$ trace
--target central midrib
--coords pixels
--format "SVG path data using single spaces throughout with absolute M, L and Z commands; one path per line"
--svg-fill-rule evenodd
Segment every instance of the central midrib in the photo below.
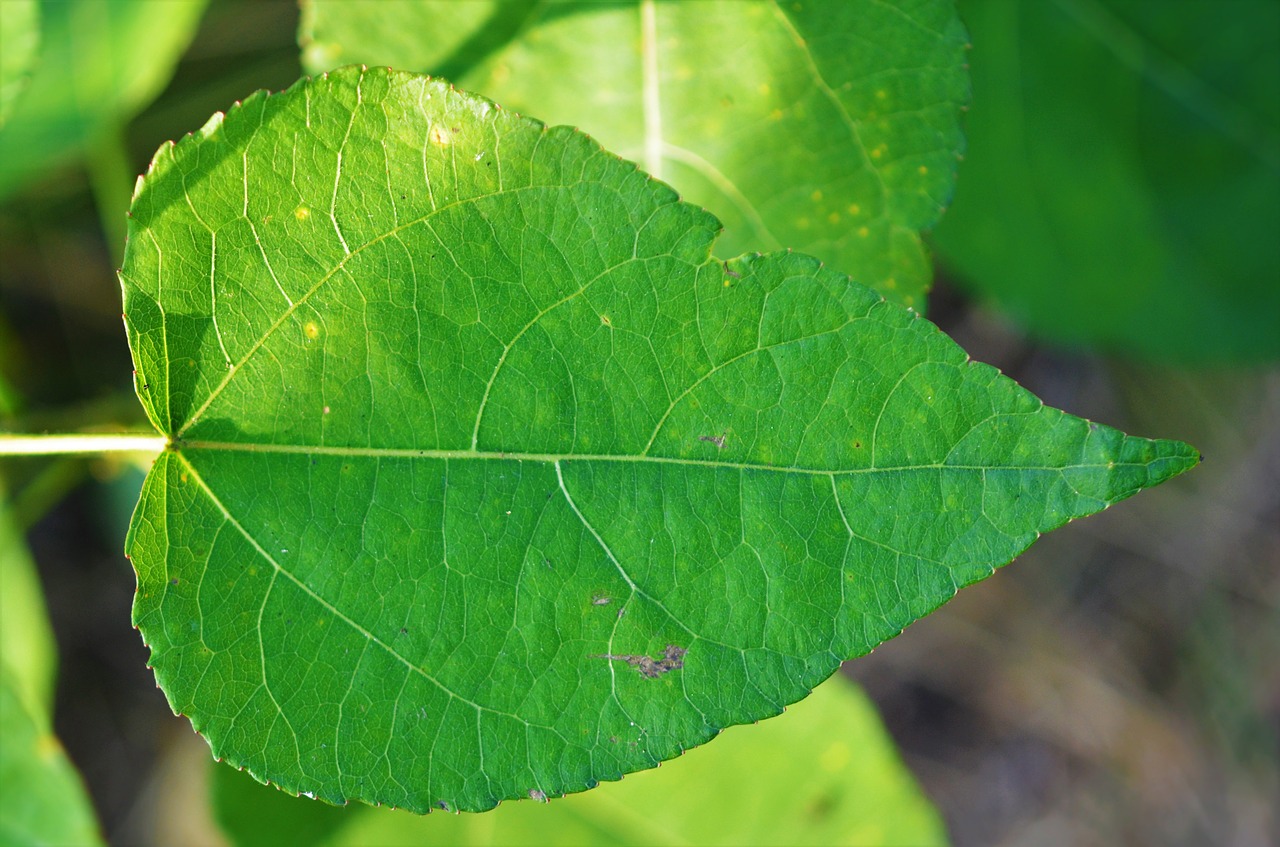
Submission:
M 1098 467 L 1105 463 L 1053 466 L 995 466 L 937 463 L 841 469 L 793 467 L 746 462 L 647 455 L 550 453 L 496 451 L 335 446 L 250 443 L 188 440 L 175 442 L 169 448 L 181 454 L 201 450 L 266 454 L 314 455 L 361 458 L 407 458 L 448 460 L 525 461 L 550 464 L 561 462 L 581 462 L 655 464 L 744 471 L 758 471 L 815 476 L 834 476 L 936 470 L 969 471 L 1045 471 L 1060 472 L 1073 469 Z M 1112 466 L 1143 463 L 1116 463 Z

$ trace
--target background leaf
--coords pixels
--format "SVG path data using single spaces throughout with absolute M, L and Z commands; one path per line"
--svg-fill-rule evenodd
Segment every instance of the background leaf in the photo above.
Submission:
M 107 126 L 128 117 L 152 99 L 168 81 L 179 56 L 191 38 L 206 4 L 205 0 L 167 0 L 153 3 L 141 0 L 47 2 L 43 7 L 43 37 L 37 71 L 0 133 L 0 200 L 41 171 L 73 156 Z
M 289 838 L 322 847 L 345 845 L 531 845 L 554 844 L 596 845 L 771 844 L 908 844 L 921 846 L 947 843 L 941 821 L 901 763 L 869 700 L 845 678 L 834 676 L 784 715 L 755 727 L 728 730 L 716 744 L 692 750 L 654 772 L 644 773 L 545 805 L 508 802 L 485 816 L 455 815 L 422 818 L 393 810 L 352 807 L 341 810 L 267 789 L 228 767 L 217 767 L 214 778 L 215 804 L 222 825 L 237 847 L 269 847 Z
M 37 574 L 30 555 L 10 519 L 9 504 L 0 479 L 0 709 L 0 845 L 89 844 L 101 843 L 89 803 L 75 770 L 52 731 L 52 705 L 56 666 L 56 650 Z
M 4 125 L 17 97 L 26 86 L 38 50 L 40 38 L 40 24 L 39 7 L 36 0 L 11 0 L 0 4 L 0 128 Z
M 932 272 L 918 232 L 935 224 L 951 193 L 961 140 L 958 115 L 968 96 L 964 31 L 949 0 L 807 0 L 803 2 L 562 2 L 463 4 L 418 0 L 378 4 L 379 27 L 367 26 L 368 7 L 348 0 L 311 0 L 303 22 L 304 62 L 315 73 L 352 61 L 442 74 L 513 109 L 579 128 L 677 188 L 685 199 L 709 208 L 727 227 L 720 248 L 725 255 L 790 247 L 815 255 L 897 302 L 921 308 Z M 466 14 L 472 27 L 484 7 L 495 10 L 489 29 L 462 45 L 457 17 Z
M 0 478 L 0 585 L 4 586 L 0 593 L 0 665 L 26 712 L 41 719 L 42 725 L 47 725 L 52 709 L 57 660 L 54 638 L 46 610 L 39 578 L 29 552 L 11 519 L 9 500 L 3 478 Z
M 966 125 L 970 148 L 954 209 L 934 236 L 940 251 L 964 282 L 1045 338 L 1076 345 L 1093 344 L 1138 357 L 1192 363 L 1274 360 L 1280 353 L 1280 239 L 1280 6 L 1271 1 L 1148 3 L 1137 0 L 1065 0 L 1022 4 L 1011 0 L 961 0 L 960 9 L 973 34 L 974 109 Z
M 353 798 L 411 808 L 488 809 L 502 798 L 569 793 L 659 763 L 733 725 L 776 715 L 832 673 L 843 659 L 866 652 L 1068 519 L 1093 512 L 1195 465 L 1198 454 L 1184 443 L 1140 440 L 1049 408 L 989 367 L 976 364 L 930 323 L 798 253 L 711 259 L 718 222 L 575 130 L 544 127 L 423 76 L 348 68 L 274 96 L 257 94 L 175 146 L 162 147 L 135 199 L 122 287 L 139 394 L 153 422 L 174 440 L 146 480 L 127 544 L 140 578 L 134 614 L 170 703 L 208 737 L 217 755 L 287 789 L 341 802 Z
M 0 669 L 0 786 L 0 843 L 17 846 L 55 844 L 95 845 L 102 843 L 78 777 L 44 719 L 39 719 L 29 711 L 7 667 Z

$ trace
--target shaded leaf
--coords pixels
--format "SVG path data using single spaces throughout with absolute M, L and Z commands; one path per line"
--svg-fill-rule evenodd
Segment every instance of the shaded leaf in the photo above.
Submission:
M 207 0 L 167 0 L 153 3 L 142 0 L 73 0 L 43 5 L 43 33 L 38 68 L 0 133 L 0 200 L 28 179 L 78 153 L 106 124 L 126 119 L 152 99 L 166 84 L 180 55 L 193 35 Z
M 711 209 L 727 226 L 720 248 L 726 254 L 791 247 L 814 254 L 895 301 L 921 308 L 932 272 L 918 232 L 935 224 L 950 196 L 961 142 L 959 115 L 968 93 L 964 32 L 950 0 L 806 0 L 802 2 L 563 2 L 462 4 L 474 22 L 486 7 L 495 15 L 487 27 L 505 37 L 453 49 L 470 61 L 440 55 L 458 34 L 459 3 L 413 0 L 376 5 L 376 28 L 365 21 L 372 8 L 349 0 L 312 0 L 301 38 L 331 46 L 323 53 L 308 48 L 303 60 L 316 73 L 352 61 L 442 74 L 511 108 L 554 122 L 582 127 L 606 146 L 675 186 L 685 199 Z
M 221 757 L 285 788 L 337 802 L 359 799 L 409 808 L 487 809 L 503 798 L 575 792 L 670 758 L 731 726 L 778 714 L 852 657 L 866 652 L 1068 519 L 1093 512 L 1195 465 L 1198 454 L 1184 443 L 1137 439 L 1049 408 L 989 367 L 974 363 L 933 325 L 805 256 L 788 253 L 711 258 L 718 221 L 573 129 L 548 128 L 421 76 L 351 67 L 272 96 L 259 93 L 177 145 L 162 148 L 135 197 L 122 284 L 139 394 L 153 423 L 173 441 L 148 475 L 127 543 L 140 579 L 134 611 L 162 688 Z
M 416 817 L 403 812 L 356 807 L 340 810 L 266 789 L 227 767 L 217 768 L 214 778 L 215 807 L 226 831 L 238 847 L 268 847 L 289 839 L 316 845 L 485 845 L 683 845 L 908 844 L 921 846 L 946 843 L 943 825 L 899 759 L 869 700 L 845 678 L 834 676 L 782 716 L 755 727 L 728 730 L 717 743 L 693 750 L 664 765 L 660 771 L 632 775 L 620 782 L 544 805 L 511 802 L 480 818 L 472 815 Z
M 956 205 L 936 234 L 937 247 L 967 285 L 993 300 L 1033 332 L 1058 342 L 1101 347 L 1143 358 L 1185 362 L 1262 361 L 1280 356 L 1280 178 L 1280 6 L 1271 1 L 1150 3 L 1133 0 L 1068 0 L 1031 4 L 1001 0 L 964 0 L 959 5 L 973 33 L 974 108 L 967 125 L 970 152 L 962 170 Z

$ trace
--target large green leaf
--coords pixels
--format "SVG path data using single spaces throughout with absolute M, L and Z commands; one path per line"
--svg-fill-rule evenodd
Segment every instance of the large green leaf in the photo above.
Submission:
M 166 0 L 160 3 L 143 0 L 60 0 L 43 4 L 43 36 L 38 69 L 0 133 L 0 200 L 7 196 L 25 180 L 78 152 L 109 124 L 123 120 L 150 101 L 168 81 L 179 56 L 193 34 L 207 0 Z
M 554 122 L 583 127 L 608 148 L 636 161 L 725 222 L 722 250 L 727 254 L 792 247 L 818 256 L 895 301 L 921 308 L 932 272 L 918 232 L 933 225 L 950 197 L 961 140 L 959 115 L 968 95 L 964 32 L 951 0 L 752 0 L 589 2 L 560 1 L 466 4 L 473 28 L 482 8 L 493 11 L 487 27 L 460 44 L 459 6 L 451 0 L 402 0 L 370 6 L 349 0 L 311 0 L 303 24 L 304 60 L 316 73 L 350 61 L 440 73 L 511 108 Z M 379 25 L 367 25 L 370 11 Z
M 39 21 L 39 7 L 36 0 L 10 0 L 0 4 L 0 128 L 4 125 L 17 97 L 26 86 L 37 52 L 40 38 Z
M 991 298 L 1036 333 L 1061 342 L 1097 345 L 1139 357 L 1189 362 L 1274 359 L 1280 355 L 1280 99 L 1280 5 L 1270 0 L 1158 3 L 1135 0 L 1066 0 L 1026 3 L 1009 0 L 963 0 L 959 6 L 973 34 L 974 107 L 967 126 L 970 153 L 963 167 L 955 206 L 935 235 L 940 251 L 968 285 Z
M 787 845 L 933 845 L 947 842 L 941 822 L 901 762 L 871 703 L 849 682 L 837 674 L 785 714 L 758 727 L 730 729 L 716 743 L 690 752 L 656 770 L 549 804 L 507 803 L 485 816 L 461 815 L 418 817 L 399 811 L 354 808 L 340 810 L 266 789 L 229 768 L 219 767 L 214 775 L 215 807 L 225 830 L 238 847 L 269 847 L 290 841 L 324 847 L 343 845 L 456 845 L 468 847 L 562 844 L 585 845 Z
M 487 809 L 503 798 L 577 791 L 672 757 L 731 726 L 778 714 L 837 669 L 1016 555 L 1041 533 L 1188 469 L 1198 457 L 1185 443 L 1140 440 L 1049 408 L 989 367 L 974 363 L 930 323 L 806 256 L 788 253 L 711 259 L 718 221 L 572 128 L 549 129 L 422 76 L 349 68 L 271 96 L 260 93 L 159 155 L 136 193 L 122 284 L 139 394 L 152 421 L 172 442 L 148 476 L 127 544 L 140 578 L 135 613 L 162 688 L 222 757 L 286 788 L 338 802 L 353 798 L 411 808 Z

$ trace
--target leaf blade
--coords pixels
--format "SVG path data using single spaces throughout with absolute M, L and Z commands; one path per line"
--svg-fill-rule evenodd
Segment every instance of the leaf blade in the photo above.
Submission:
M 122 282 L 141 395 L 173 441 L 149 477 L 128 541 L 140 584 L 134 615 L 165 693 L 222 757 L 286 788 L 341 803 L 351 798 L 412 808 L 489 809 L 503 798 L 576 792 L 671 757 L 732 725 L 777 714 L 836 670 L 1014 556 L 1044 531 L 1185 470 L 1199 457 L 1183 443 L 1135 439 L 1049 408 L 990 368 L 975 364 L 929 323 L 797 253 L 712 259 L 716 221 L 578 133 L 506 114 L 483 100 L 411 74 L 352 68 L 252 99 L 159 156 L 138 194 Z M 275 162 L 310 162 L 283 182 Z

